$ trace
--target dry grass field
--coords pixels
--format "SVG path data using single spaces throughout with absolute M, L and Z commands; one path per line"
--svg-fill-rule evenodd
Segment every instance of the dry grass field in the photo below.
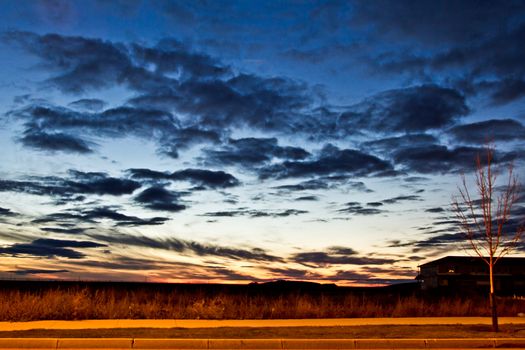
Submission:
M 383 288 L 358 289 L 305 287 L 268 288 L 241 286 L 234 287 L 214 286 L 161 286 L 143 284 L 134 286 L 108 284 L 94 286 L 89 284 L 56 285 L 52 284 L 44 285 L 34 284 L 20 287 L 0 288 L 0 321 L 65 320 L 98 319 L 274 319 L 319 318 L 385 317 L 464 316 L 488 316 L 487 298 L 479 294 L 461 295 L 425 295 L 413 289 L 400 291 Z M 500 299 L 499 306 L 500 316 L 515 316 L 521 312 L 525 312 L 525 300 L 508 297 Z

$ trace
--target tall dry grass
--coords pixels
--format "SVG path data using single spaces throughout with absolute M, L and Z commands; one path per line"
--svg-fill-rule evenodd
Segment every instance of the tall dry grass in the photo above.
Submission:
M 454 316 L 489 316 L 489 311 L 486 299 L 479 297 L 435 297 L 429 298 L 421 295 L 397 296 L 377 294 L 325 294 L 313 295 L 294 292 L 275 295 L 260 293 L 235 293 L 195 291 L 156 292 L 149 290 L 134 290 L 126 291 L 115 289 L 70 288 L 33 291 L 6 290 L 0 291 L 0 321 L 61 320 L 100 319 L 256 319 L 299 318 L 383 317 Z M 525 300 L 506 298 L 499 301 L 499 312 L 501 316 L 512 316 L 525 311 Z

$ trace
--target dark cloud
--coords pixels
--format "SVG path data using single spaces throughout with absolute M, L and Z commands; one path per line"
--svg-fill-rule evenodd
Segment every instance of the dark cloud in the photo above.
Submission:
M 113 221 L 115 226 L 138 226 L 161 225 L 170 219 L 166 217 L 161 217 L 141 218 L 124 214 L 109 206 L 104 206 L 102 207 L 98 207 L 86 209 L 70 209 L 69 211 L 49 214 L 43 216 L 32 220 L 33 223 L 44 224 L 53 223 L 60 226 L 64 226 L 67 228 L 78 225 L 80 223 L 88 223 L 93 224 L 100 223 L 100 220 L 108 220 Z
M 136 107 L 149 107 L 156 108 L 162 110 L 171 110 L 176 109 L 178 104 L 181 103 L 182 96 L 181 96 L 174 91 L 169 86 L 165 89 L 159 88 L 160 92 L 153 92 L 149 94 L 145 94 L 137 96 L 131 98 L 127 101 L 129 105 Z
M 447 233 L 436 236 L 423 240 L 417 241 L 412 245 L 417 248 L 422 248 L 426 247 L 431 248 L 435 248 L 439 246 L 450 245 L 448 244 L 467 243 L 466 238 L 464 234 L 460 233 Z
M 125 47 L 98 39 L 88 39 L 81 37 L 70 37 L 53 34 L 40 36 L 35 33 L 12 31 L 3 34 L 3 40 L 19 46 L 33 55 L 38 56 L 49 69 L 61 72 L 50 78 L 49 82 L 67 93 L 75 93 L 82 92 L 88 89 L 110 87 L 123 80 L 128 72 L 134 68 L 126 52 Z
M 47 82 L 69 92 L 123 85 L 139 93 L 124 105 L 99 111 L 77 110 L 45 104 L 31 103 L 24 107 L 10 111 L 7 115 L 23 120 L 27 132 L 36 125 L 42 133 L 51 134 L 77 135 L 81 132 L 99 137 L 121 137 L 132 135 L 156 140 L 160 153 L 175 158 L 179 156 L 180 150 L 197 143 L 218 143 L 233 129 L 243 128 L 289 134 L 306 133 L 314 140 L 352 136 L 362 130 L 371 130 L 375 132 L 418 132 L 450 126 L 469 111 L 464 98 L 458 91 L 436 85 L 422 85 L 383 92 L 350 107 L 344 113 L 334 112 L 329 105 L 321 107 L 322 97 L 306 84 L 280 77 L 268 78 L 245 74 L 237 74 L 210 56 L 196 53 L 176 40 L 166 39 L 151 47 L 134 44 L 123 44 L 80 37 L 68 37 L 54 34 L 41 36 L 24 32 L 9 32 L 2 35 L 5 41 L 19 46 L 39 57 L 48 70 L 57 74 Z M 262 169 L 262 177 L 289 177 L 304 173 L 322 173 L 317 168 L 324 165 L 322 158 L 307 160 L 310 154 L 300 147 L 279 146 L 275 138 L 231 139 L 224 147 L 205 151 L 207 159 L 216 164 L 260 165 L 274 158 L 285 159 L 285 163 Z M 355 167 L 347 165 L 334 171 L 356 174 L 382 171 L 386 174 L 393 171 L 389 165 L 358 150 L 340 150 L 338 155 L 331 155 L 340 164 L 354 161 Z M 74 101 L 74 105 L 89 105 L 93 100 Z M 356 164 L 366 164 L 373 169 L 360 169 Z
M 156 181 L 161 180 L 169 180 L 171 175 L 170 173 L 166 172 L 162 172 L 149 169 L 141 168 L 135 168 L 133 169 L 128 169 L 127 171 L 131 176 L 132 178 L 137 179 L 144 180 L 144 179 L 148 180 L 152 180 Z
M 425 212 L 434 213 L 440 213 L 445 212 L 445 209 L 441 207 L 433 207 L 435 208 L 430 208 L 425 210 Z
M 419 183 L 424 182 L 429 180 L 428 178 L 419 176 L 411 176 L 403 179 L 403 181 L 407 182 L 408 183 Z
M 111 177 L 103 176 L 99 178 L 84 182 L 66 181 L 65 185 L 71 189 L 73 193 L 95 194 L 102 195 L 111 195 L 118 196 L 132 193 L 137 189 L 141 187 L 140 183 L 132 180 L 115 178 Z
M 333 275 L 326 277 L 326 279 L 340 281 L 346 280 L 347 281 L 352 281 L 364 283 L 368 285 L 392 285 L 398 283 L 415 283 L 414 278 L 373 278 L 372 274 L 364 273 L 360 273 L 353 271 L 347 271 L 343 270 L 338 272 Z M 416 274 L 412 275 L 415 276 Z
M 250 275 L 249 275 L 238 272 L 228 268 L 216 266 L 210 266 L 208 269 L 209 272 L 213 274 L 215 278 L 224 278 L 230 280 L 234 280 L 251 281 L 258 280 Z
M 133 193 L 137 189 L 141 187 L 140 183 L 132 180 L 115 178 L 111 177 L 104 173 L 85 173 L 77 171 L 69 171 L 70 178 L 48 177 L 37 177 L 29 181 L 0 180 L 0 191 L 22 192 L 36 195 L 57 196 L 79 200 L 75 195 L 82 194 L 111 195 L 119 196 Z
M 7 272 L 13 273 L 17 275 L 28 275 L 47 274 L 57 274 L 69 272 L 69 270 L 61 269 L 16 269 L 18 270 L 9 271 Z
M 365 281 L 369 284 L 378 284 L 385 283 L 384 280 L 380 280 L 380 282 L 372 278 L 371 274 L 345 270 L 339 270 L 334 274 L 325 278 L 340 281 Z
M 325 251 L 303 252 L 295 254 L 291 257 L 291 260 L 297 263 L 312 267 L 319 266 L 342 265 L 384 265 L 393 263 L 396 260 L 390 259 L 358 256 L 357 252 L 351 248 L 341 247 L 332 247 Z
M 237 128 L 248 127 L 261 130 L 286 132 L 295 130 L 304 132 L 314 126 L 307 124 L 313 122 L 307 115 L 308 109 L 313 103 L 311 93 L 306 86 L 284 78 L 272 78 L 266 79 L 252 75 L 241 74 L 226 81 L 219 80 L 203 82 L 187 82 L 181 85 L 178 92 L 182 94 L 181 103 L 177 106 L 180 111 L 198 117 L 199 124 L 206 125 L 216 128 L 232 127 Z
M 349 202 L 347 203 L 346 203 L 344 208 L 338 210 L 339 213 L 351 214 L 356 215 L 374 215 L 381 214 L 385 212 L 384 210 L 378 209 L 376 207 L 370 208 L 363 207 L 360 203 L 356 202 Z
M 16 216 L 17 214 L 11 210 L 9 209 L 0 207 L 0 216 Z
M 448 11 L 435 11 L 442 16 L 447 16 L 446 26 L 440 26 L 443 30 L 431 30 L 427 27 L 433 20 L 422 26 L 419 20 L 415 26 L 428 29 L 420 31 L 411 26 L 410 32 L 418 38 L 422 32 L 436 37 L 426 41 L 426 45 L 438 42 L 437 36 L 453 28 L 458 38 L 472 33 L 473 28 L 476 32 L 476 36 L 466 40 L 452 40 L 446 45 L 438 45 L 427 50 L 421 50 L 421 44 L 406 46 L 404 50 L 381 50 L 379 54 L 373 55 L 367 60 L 376 72 L 407 73 L 421 80 L 443 76 L 447 82 L 452 82 L 468 94 L 484 93 L 493 105 L 504 104 L 524 97 L 523 89 L 525 78 L 525 70 L 522 65 L 525 55 L 522 43 L 525 33 L 524 13 L 525 9 L 521 1 L 507 1 L 504 6 L 486 1 L 436 4 Z M 393 9 L 392 14 L 404 12 L 403 18 L 427 18 L 432 6 L 424 1 L 422 5 L 415 6 L 404 4 L 400 6 L 385 6 Z M 421 6 L 421 16 L 412 16 L 406 15 Z M 460 14 L 468 14 L 461 18 L 448 18 L 450 13 L 454 13 L 453 17 Z M 481 16 L 478 8 L 483 8 L 482 12 L 492 14 L 489 16 Z M 389 12 L 383 8 L 376 14 Z M 476 22 L 472 27 L 468 26 L 469 21 Z M 405 32 L 408 36 L 404 38 L 405 42 L 409 37 L 406 26 Z M 493 14 L 506 14 L 503 18 Z M 395 33 L 394 29 L 383 33 Z M 492 31 L 485 25 L 495 27 Z
M 51 196 L 62 195 L 66 195 L 67 191 L 64 187 L 60 186 L 54 186 L 49 184 L 44 184 L 34 181 L 20 181 L 4 180 L 0 180 L 0 191 L 21 192 L 38 195 L 47 195 Z
M 238 209 L 221 211 L 212 212 L 208 212 L 201 215 L 205 216 L 216 217 L 228 217 L 247 216 L 252 218 L 263 217 L 270 217 L 275 218 L 293 216 L 309 213 L 307 212 L 309 211 L 293 209 L 288 209 L 280 211 L 276 210 L 270 211 L 241 208 Z
M 392 275 L 398 277 L 404 276 L 405 277 L 410 277 L 415 278 L 416 274 L 417 276 L 417 271 L 413 270 L 410 268 L 398 268 L 392 267 L 388 268 L 378 267 L 376 266 L 370 267 L 365 266 L 361 270 L 371 274 L 378 275 L 376 274 L 388 275 Z
M 285 132 L 294 130 L 304 132 L 314 126 L 315 121 L 308 117 L 309 108 L 313 102 L 312 92 L 309 91 L 306 85 L 297 83 L 289 79 L 281 78 L 275 78 L 265 79 L 257 76 L 241 74 L 226 80 L 217 79 L 204 81 L 192 80 L 186 81 L 174 87 L 167 85 L 157 88 L 151 92 L 132 99 L 130 103 L 136 106 L 157 106 L 166 110 L 175 110 L 185 115 L 191 115 L 195 118 L 191 121 L 191 126 L 203 125 L 213 130 L 222 130 L 226 128 L 241 128 L 245 127 L 268 131 L 280 131 Z
M 89 237 L 103 242 L 128 246 L 132 246 L 152 248 L 168 250 L 187 254 L 191 253 L 200 256 L 213 256 L 227 258 L 237 260 L 247 260 L 277 262 L 283 260 L 278 257 L 270 255 L 264 250 L 259 248 L 247 249 L 243 249 L 206 244 L 173 238 L 159 239 L 155 239 L 144 236 L 135 236 L 121 233 L 112 235 L 90 234 Z
M 165 222 L 169 220 L 169 218 L 163 217 L 141 218 L 139 218 L 132 216 L 130 217 L 129 218 L 125 220 L 121 220 L 116 223 L 116 226 L 140 226 L 161 225 L 165 223 Z
M 122 85 L 141 93 L 128 102 L 135 107 L 121 107 L 96 114 L 101 116 L 99 129 L 104 130 L 110 124 L 115 128 L 120 125 L 128 132 L 141 130 L 143 134 L 151 126 L 155 126 L 154 130 L 165 130 L 164 135 L 168 135 L 173 128 L 173 121 L 164 127 L 158 123 L 151 125 L 150 121 L 159 120 L 160 116 L 151 115 L 152 108 L 189 115 L 193 118 L 187 127 L 203 125 L 216 130 L 232 127 L 249 127 L 264 130 L 288 131 L 295 130 L 305 131 L 317 124 L 308 117 L 308 109 L 313 103 L 313 94 L 306 85 L 286 78 L 264 78 L 253 75 L 241 74 L 234 75 L 229 68 L 207 55 L 193 52 L 178 41 L 166 38 L 153 47 L 145 47 L 135 43 L 130 45 L 94 39 L 53 34 L 41 36 L 33 33 L 12 31 L 3 34 L 4 41 L 17 46 L 38 57 L 46 68 L 56 74 L 46 82 L 68 93 L 76 93 L 88 90 L 107 88 L 117 85 Z M 143 114 L 149 110 L 147 121 L 142 123 L 143 129 L 132 123 L 135 109 Z M 126 114 L 126 122 L 115 123 L 115 113 Z M 91 115 L 81 118 L 84 122 L 90 119 L 99 120 Z M 164 111 L 164 123 L 171 114 Z
M 201 244 L 194 242 L 188 242 L 188 249 L 192 251 L 199 256 L 203 256 L 210 255 L 229 258 L 233 259 L 242 260 L 242 259 L 259 261 L 282 262 L 282 259 L 278 257 L 270 255 L 264 250 L 260 248 L 254 248 L 250 250 L 244 249 L 235 248 L 218 246 Z
M 308 196 L 303 196 L 295 198 L 295 201 L 319 201 L 319 197 L 318 196 L 310 195 Z
M 147 48 L 136 44 L 128 45 L 78 37 L 64 37 L 59 35 L 41 36 L 29 33 L 11 32 L 3 37 L 8 41 L 19 44 L 38 56 L 56 71 L 66 72 L 52 79 L 53 83 L 70 90 L 72 84 L 80 84 L 85 81 L 86 88 L 123 84 L 143 93 L 128 101 L 127 105 L 91 113 L 71 110 L 63 107 L 33 105 L 10 113 L 27 121 L 32 120 L 46 132 L 51 128 L 54 132 L 79 129 L 98 135 L 117 136 L 132 134 L 157 139 L 160 152 L 176 158 L 180 150 L 195 142 L 218 142 L 225 129 L 246 127 L 260 130 L 284 132 L 306 132 L 313 137 L 339 136 L 353 133 L 360 128 L 388 131 L 406 130 L 411 131 L 438 128 L 449 124 L 467 111 L 461 96 L 451 89 L 428 85 L 389 91 L 366 100 L 340 115 L 329 110 L 316 108 L 316 96 L 307 85 L 283 78 L 263 78 L 253 75 L 241 74 L 235 75 L 211 57 L 190 52 L 188 48 L 173 40 L 164 40 L 155 46 Z M 274 139 L 242 139 L 231 141 L 225 149 L 209 153 L 212 158 L 226 162 L 261 162 L 272 156 L 288 159 L 303 159 L 309 154 L 299 147 L 278 147 Z M 71 78 L 89 70 L 91 80 Z M 266 152 L 250 153 L 254 147 L 262 147 Z M 174 115 L 192 115 L 192 119 L 182 117 L 178 120 Z M 167 78 L 172 74 L 177 72 L 177 78 Z M 74 45 L 73 51 L 67 45 Z
M 516 140 L 525 140 L 525 127 L 518 121 L 511 119 L 492 119 L 475 123 L 461 125 L 451 128 L 449 132 L 459 142 L 470 144 L 478 144 L 482 145 L 492 142 L 502 142 Z
M 95 221 L 87 219 L 78 213 L 61 212 L 59 213 L 53 213 L 42 216 L 32 220 L 32 224 L 33 223 L 41 224 L 54 223 L 61 226 L 69 227 L 71 225 L 75 225 L 79 223 L 77 222 L 83 221 L 91 223 L 95 223 Z
M 323 180 L 319 179 L 314 179 L 312 180 L 303 181 L 301 182 L 296 184 L 290 185 L 282 185 L 274 187 L 276 189 L 288 191 L 298 191 L 313 190 L 317 190 L 328 189 L 329 185 L 328 181 Z
M 465 249 L 469 250 L 470 248 L 468 239 L 459 220 L 451 219 L 444 217 L 440 220 L 434 221 L 431 226 L 427 226 L 418 228 L 425 236 L 418 240 L 404 242 L 398 241 L 390 241 L 390 247 L 411 247 L 413 252 L 417 252 L 423 250 L 429 250 L 444 249 L 451 245 L 457 246 L 462 245 Z M 509 219 L 504 225 L 504 229 L 502 235 L 502 241 L 510 242 L 511 238 L 520 226 L 524 225 L 523 215 L 525 211 L 524 207 L 514 207 Z M 478 231 L 475 225 L 471 214 L 468 215 L 474 232 L 475 237 L 481 242 L 485 239 L 485 230 Z M 433 213 L 440 213 L 445 210 L 441 208 L 432 208 L 425 211 Z M 482 223 L 482 215 L 475 211 L 475 214 Z M 492 223 L 494 228 L 498 223 L 495 219 Z
M 98 112 L 104 109 L 104 107 L 108 104 L 102 100 L 98 99 L 79 99 L 68 104 L 70 107 L 86 111 L 93 112 Z
M 108 246 L 103 244 L 87 241 L 62 240 L 54 239 L 47 239 L 41 238 L 33 241 L 32 244 L 36 245 L 40 245 L 58 247 L 82 248 L 88 248 L 104 247 Z
M 427 258 L 423 256 L 420 256 L 415 255 L 407 257 L 407 260 L 417 262 L 417 261 L 426 260 Z
M 314 160 L 296 161 L 287 161 L 261 168 L 259 174 L 260 178 L 275 178 L 306 177 L 319 175 L 342 174 L 347 174 L 355 176 L 366 176 L 376 174 L 383 171 L 392 170 L 392 166 L 386 161 L 359 151 L 350 149 L 340 149 L 332 145 L 328 145 L 323 148 L 318 156 Z
M 26 255 L 38 257 L 46 257 L 50 258 L 55 257 L 62 257 L 72 259 L 79 259 L 84 257 L 84 254 L 71 248 L 89 248 L 106 247 L 106 245 L 88 241 L 74 241 L 68 240 L 46 239 L 41 238 L 35 240 L 30 243 L 16 243 L 10 246 L 0 248 L 0 254 L 17 256 L 22 255 Z
M 186 149 L 191 146 L 197 144 L 216 144 L 220 143 L 222 137 L 220 133 L 216 131 L 201 129 L 197 127 L 190 127 L 178 129 L 176 134 L 172 134 L 170 138 L 163 139 L 159 151 L 162 154 L 175 159 L 179 157 L 179 151 Z
M 40 58 L 46 67 L 51 71 L 58 72 L 47 82 L 67 93 L 77 93 L 95 89 L 107 88 L 116 85 L 123 85 L 139 91 L 167 85 L 177 85 L 179 80 L 210 78 L 218 77 L 228 73 L 229 69 L 225 67 L 209 56 L 192 52 L 178 41 L 171 39 L 160 40 L 155 47 L 144 47 L 138 44 L 129 45 L 77 36 L 64 36 L 56 34 L 40 35 L 28 32 L 12 31 L 4 33 L 3 40 L 15 45 Z M 178 80 L 166 77 L 171 73 L 178 73 Z M 155 66 L 155 70 L 148 70 L 150 66 Z
M 332 246 L 327 249 L 329 254 L 346 255 L 354 255 L 358 254 L 358 252 L 351 248 L 347 247 L 336 246 Z
M 385 204 L 396 204 L 403 201 L 420 201 L 421 199 L 421 197 L 417 195 L 403 195 L 395 197 L 386 199 L 382 201 Z
M 78 137 L 79 134 L 98 138 L 103 137 L 120 138 L 131 135 L 156 140 L 161 148 L 171 146 L 178 138 L 183 140 L 188 130 L 180 128 L 178 120 L 169 112 L 150 108 L 138 108 L 127 106 L 122 106 L 108 109 L 98 112 L 85 111 L 67 108 L 37 101 L 26 106 L 8 112 L 7 117 L 19 119 L 24 123 L 24 136 L 20 139 L 26 146 L 55 150 L 66 150 L 86 153 L 90 151 L 90 143 Z
M 377 139 L 370 141 L 362 143 L 361 148 L 366 152 L 373 152 L 381 154 L 390 154 L 400 149 L 405 148 L 417 147 L 426 146 L 438 143 L 437 138 L 431 135 L 425 134 L 407 134 L 402 136 Z
M 132 45 L 132 54 L 135 60 L 135 63 L 142 67 L 146 67 L 150 65 L 154 65 L 156 74 L 178 73 L 178 79 L 182 81 L 199 78 L 207 78 L 207 79 L 220 77 L 230 73 L 230 69 L 208 55 L 191 52 L 184 44 L 174 39 L 170 38 L 159 41 L 155 47 L 149 48 L 141 46 L 136 44 Z
M 170 250 L 181 252 L 184 250 L 184 246 L 183 242 L 177 239 L 173 239 L 171 238 L 162 240 L 150 238 L 145 236 L 138 236 L 120 233 L 115 233 L 110 235 L 98 234 L 88 234 L 89 237 L 103 242 L 122 245 L 129 246 L 134 246 Z
M 369 202 L 365 204 L 368 206 L 375 207 L 380 207 L 384 205 L 382 202 Z
M 266 269 L 271 273 L 278 276 L 279 279 L 290 279 L 297 280 L 318 279 L 322 279 L 322 276 L 313 272 L 307 270 L 303 270 L 290 268 L 272 268 L 270 267 Z
M 107 177 L 107 174 L 103 172 L 86 172 L 73 169 L 68 169 L 68 174 L 72 177 L 78 180 L 85 181 L 93 181 L 102 179 Z
M 78 137 L 58 132 L 59 133 L 48 133 L 40 131 L 36 129 L 27 129 L 19 140 L 24 146 L 37 150 L 53 152 L 58 151 L 73 153 L 87 154 L 93 152 L 91 147 L 92 143 L 86 141 Z
M 186 269 L 189 267 L 195 267 L 190 264 L 159 261 L 158 259 L 152 260 L 126 257 L 124 256 L 120 256 L 116 257 L 111 257 L 111 260 L 102 261 L 94 260 L 84 260 L 80 262 L 80 265 L 90 267 L 101 268 L 115 270 L 133 270 L 137 271 L 152 270 L 156 270 L 177 267 L 175 268 Z
M 525 23 L 522 22 L 519 26 L 503 31 L 492 37 L 488 37 L 480 42 L 462 46 L 457 46 L 447 50 L 431 58 L 430 64 L 437 69 L 442 69 L 457 66 L 462 66 L 468 70 L 467 73 L 475 72 L 482 76 L 486 76 L 493 75 L 504 78 L 513 77 L 523 77 L 525 69 L 520 63 L 525 56 L 525 50 L 521 47 L 520 43 L 524 36 L 525 32 Z
M 411 243 L 414 249 L 430 249 L 456 243 L 463 242 L 468 249 L 468 240 L 460 220 L 454 219 L 455 215 L 453 213 L 447 216 L 443 215 L 433 222 L 431 226 L 418 228 L 423 232 L 430 237 L 415 241 Z M 501 238 L 501 242 L 510 242 L 516 231 L 525 225 L 524 217 L 525 213 L 525 207 L 516 204 L 509 213 L 508 220 L 504 223 L 504 227 Z M 474 200 L 474 212 L 470 213 L 469 209 L 465 208 L 469 222 L 474 234 L 476 240 L 483 242 L 485 238 L 485 233 L 484 229 L 480 230 L 475 226 L 474 217 L 484 226 L 483 214 L 481 210 L 480 200 Z M 492 227 L 499 226 L 495 216 L 491 223 Z M 436 210 L 441 208 L 432 208 Z M 441 212 L 439 211 L 430 211 L 433 212 Z
M 52 227 L 41 227 L 40 230 L 47 232 L 57 233 L 66 234 L 83 234 L 86 230 L 82 228 L 72 228 Z
M 177 192 L 170 191 L 160 186 L 154 186 L 146 189 L 137 195 L 134 199 L 137 202 L 141 204 L 146 208 L 154 210 L 166 211 L 173 212 L 177 212 L 186 209 L 186 206 L 178 203 L 180 200 L 180 196 Z
M 456 172 L 462 169 L 472 169 L 475 163 L 476 155 L 485 153 L 484 149 L 471 147 L 459 147 L 452 149 L 439 145 L 431 145 L 426 147 L 419 147 L 402 149 L 394 154 L 395 163 L 404 167 L 407 171 L 427 174 L 431 174 L 452 172 Z
M 170 175 L 170 179 L 177 181 L 188 181 L 198 186 L 202 186 L 208 188 L 225 188 L 238 186 L 241 183 L 232 175 L 222 171 L 215 171 L 199 169 L 184 169 L 186 170 L 175 171 Z
M 400 240 L 391 240 L 386 243 L 388 243 L 387 247 L 392 248 L 396 248 L 409 247 L 413 245 L 414 243 L 413 241 L 409 242 L 404 242 Z
M 98 136 L 123 137 L 130 134 L 139 136 L 152 138 L 159 133 L 165 134 L 176 133 L 178 129 L 178 121 L 170 112 L 149 108 L 138 108 L 123 106 L 107 109 L 101 112 L 83 112 L 49 104 L 38 103 L 10 111 L 9 115 L 23 120 L 28 131 L 36 127 L 42 130 L 81 131 Z
M 206 150 L 205 153 L 208 161 L 214 164 L 227 165 L 236 164 L 249 167 L 270 161 L 275 158 L 295 160 L 300 160 L 307 157 L 311 154 L 302 148 L 289 146 L 283 147 L 278 145 L 278 140 L 275 138 L 255 138 L 234 139 L 230 139 L 228 144 L 222 149 L 218 150 Z
M 432 222 L 432 225 L 436 226 L 441 225 L 454 225 L 458 226 L 460 223 L 460 221 L 455 219 L 450 219 L 446 217 L 440 217 L 441 220 Z
M 132 178 L 159 181 L 157 180 L 187 181 L 199 187 L 215 189 L 220 188 L 225 188 L 238 186 L 241 182 L 232 175 L 223 171 L 216 171 L 201 169 L 195 169 L 189 168 L 182 170 L 176 171 L 172 173 L 156 171 L 148 169 L 127 169 L 128 173 L 130 173 Z
M 387 91 L 371 97 L 352 107 L 348 111 L 341 114 L 338 121 L 340 127 L 350 130 L 357 128 L 385 132 L 420 132 L 432 129 L 439 129 L 453 124 L 462 116 L 468 114 L 469 110 L 466 104 L 465 98 L 462 94 L 455 90 L 434 85 L 418 86 Z
M 368 193 L 373 191 L 366 187 L 365 183 L 360 181 L 355 181 L 352 176 L 340 175 L 335 175 L 333 176 L 325 176 L 310 180 L 301 181 L 301 182 L 293 184 L 282 185 L 271 187 L 281 192 L 290 191 L 306 191 L 308 190 L 312 191 L 319 190 L 348 188 L 354 190 L 361 192 Z
M 77 216 L 77 218 L 87 222 L 91 222 L 102 219 L 105 219 L 114 221 L 116 226 L 138 226 L 161 225 L 165 223 L 169 219 L 165 217 L 140 218 L 135 216 L 131 216 L 123 214 L 109 207 L 101 207 L 97 208 L 84 210 Z
M 349 175 L 333 175 L 331 176 L 322 177 L 319 179 L 327 181 L 331 183 L 332 188 L 346 188 L 360 192 L 365 193 L 370 193 L 375 192 L 367 187 L 365 183 L 361 181 L 355 181 L 353 176 Z M 384 172 L 378 174 L 378 176 L 386 173 Z

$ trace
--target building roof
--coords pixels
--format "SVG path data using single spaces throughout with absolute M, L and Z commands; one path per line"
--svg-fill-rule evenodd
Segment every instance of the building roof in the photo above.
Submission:
M 461 264 L 478 264 L 483 262 L 480 257 L 474 256 L 447 256 L 436 260 L 430 261 L 426 263 L 419 265 L 419 267 L 426 267 L 437 266 L 437 265 L 454 263 Z M 516 265 L 525 266 L 525 257 L 503 257 L 498 261 L 497 265 Z

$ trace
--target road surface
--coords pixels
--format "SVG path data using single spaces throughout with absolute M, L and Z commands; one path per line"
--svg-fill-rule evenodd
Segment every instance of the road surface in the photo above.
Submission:
M 415 318 L 356 318 L 334 319 L 301 319 L 257 320 L 142 320 L 91 320 L 69 321 L 41 321 L 19 322 L 0 322 L 0 331 L 12 331 L 38 329 L 86 329 L 131 328 L 207 328 L 230 327 L 320 327 L 375 325 L 454 325 L 491 324 L 491 319 L 487 317 L 419 317 Z M 499 317 L 499 324 L 525 324 L 525 317 Z

